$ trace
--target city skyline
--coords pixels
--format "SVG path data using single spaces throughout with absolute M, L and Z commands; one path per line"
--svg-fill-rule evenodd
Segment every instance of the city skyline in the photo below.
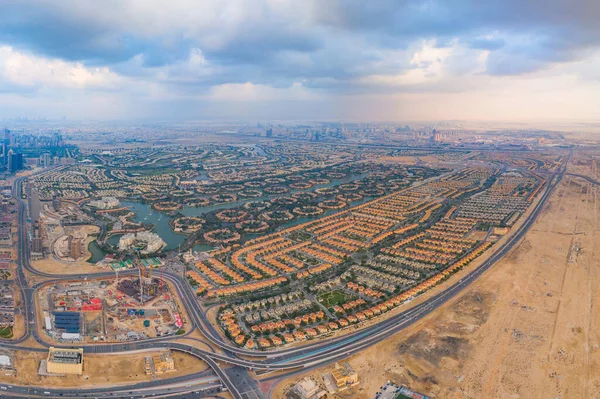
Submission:
M 576 7 L 564 1 L 476 3 L 466 1 L 388 2 L 290 2 L 286 1 L 230 2 L 226 5 L 210 2 L 170 2 L 168 8 L 160 2 L 116 2 L 100 6 L 95 2 L 3 1 L 0 7 L 0 118 L 35 117 L 106 120 L 139 119 L 190 120 L 212 119 L 253 120 L 263 119 L 392 121 L 413 120 L 555 120 L 594 119 L 599 103 L 600 30 L 594 22 L 600 6 L 594 1 L 579 2 Z

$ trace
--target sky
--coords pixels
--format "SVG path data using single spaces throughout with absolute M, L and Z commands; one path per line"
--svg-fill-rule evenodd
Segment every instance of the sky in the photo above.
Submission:
M 37 117 L 102 120 L 144 119 L 149 120 L 343 120 L 366 121 L 439 120 L 597 120 L 600 101 L 600 1 L 594 0 L 249 0 L 59 0 L 0 0 L 0 117 Z

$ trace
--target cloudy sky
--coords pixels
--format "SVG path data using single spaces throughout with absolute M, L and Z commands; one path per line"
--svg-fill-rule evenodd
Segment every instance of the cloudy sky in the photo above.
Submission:
M 597 119 L 600 102 L 600 1 L 594 0 L 293 0 L 121 0 L 65 0 L 55 1 L 0 0 L 0 117 L 33 116 L 104 119 L 276 119 L 429 120 L 452 119 L 499 120 Z

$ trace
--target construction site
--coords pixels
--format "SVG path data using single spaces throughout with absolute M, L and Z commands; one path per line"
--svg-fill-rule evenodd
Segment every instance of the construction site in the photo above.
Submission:
M 39 289 L 37 297 L 46 335 L 54 342 L 84 343 L 103 342 L 120 342 L 140 340 L 177 334 L 184 326 L 184 314 L 178 302 L 171 292 L 169 285 L 159 276 L 152 276 L 152 268 L 146 268 L 140 262 L 137 276 L 119 277 L 118 273 L 111 279 L 84 281 L 73 281 L 49 284 Z
M 83 374 L 83 348 L 73 349 L 66 349 L 50 347 L 47 358 L 40 363 L 39 375 L 51 376 L 78 375 Z

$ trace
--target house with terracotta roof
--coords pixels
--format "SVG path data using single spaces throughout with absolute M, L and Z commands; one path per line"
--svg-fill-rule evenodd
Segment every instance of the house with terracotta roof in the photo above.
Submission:
M 314 328 L 310 328 L 305 330 L 306 334 L 310 337 L 314 337 L 317 336 L 317 332 Z
M 286 333 L 287 334 L 283 334 L 283 339 L 284 339 L 286 343 L 290 343 L 295 342 L 294 336 L 292 334 Z
M 327 332 L 328 332 L 328 328 L 324 325 L 319 325 L 316 327 L 319 334 L 323 334 Z

